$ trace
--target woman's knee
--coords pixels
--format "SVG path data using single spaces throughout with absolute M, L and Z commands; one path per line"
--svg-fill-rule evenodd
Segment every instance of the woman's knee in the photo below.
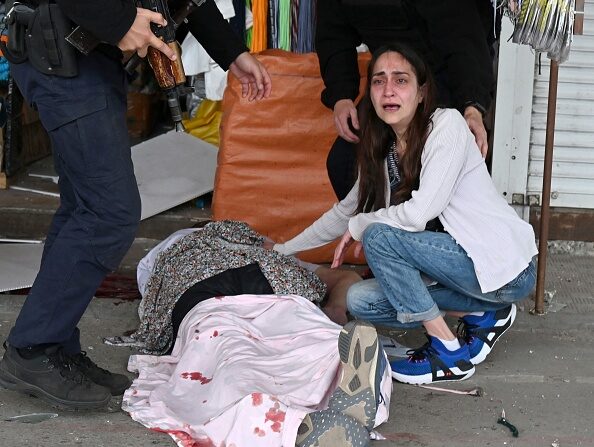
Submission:
M 388 246 L 392 248 L 398 245 L 393 243 L 399 240 L 404 232 L 405 231 L 382 223 L 375 223 L 368 226 L 363 233 L 362 242 L 366 254 L 383 250 Z
M 370 225 L 364 230 L 363 235 L 361 241 L 366 252 L 369 250 L 374 250 L 376 242 L 378 237 L 383 231 L 384 224 L 379 224 L 375 223 Z
M 366 292 L 366 281 L 360 281 L 351 285 L 348 290 L 346 295 L 346 299 L 347 309 L 349 313 L 355 317 L 361 317 L 365 312 L 368 308 L 366 298 L 368 295 Z
M 385 299 L 384 295 L 376 279 L 369 279 L 357 282 L 351 285 L 347 291 L 346 300 L 347 308 L 350 314 L 358 318 L 369 319 L 371 314 L 375 314 L 379 303 L 383 303 Z

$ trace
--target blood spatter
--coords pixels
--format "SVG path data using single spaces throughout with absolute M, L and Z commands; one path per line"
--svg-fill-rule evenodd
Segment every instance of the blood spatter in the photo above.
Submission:
M 210 382 L 211 382 L 212 378 L 208 378 L 204 376 L 203 376 L 201 372 L 185 372 L 181 374 L 181 377 L 185 379 L 189 379 L 193 381 L 200 381 L 201 384 L 206 384 Z

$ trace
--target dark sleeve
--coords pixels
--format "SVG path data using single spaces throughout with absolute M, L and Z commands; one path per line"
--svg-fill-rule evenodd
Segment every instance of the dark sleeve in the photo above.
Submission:
M 131 27 L 136 17 L 136 8 L 133 0 L 55 0 L 64 14 L 75 23 L 90 32 L 102 41 L 115 45 L 121 40 Z
M 202 45 L 210 56 L 226 71 L 233 61 L 243 52 L 249 51 L 233 31 L 228 22 L 224 19 L 213 0 L 208 0 L 193 12 L 188 17 L 188 29 Z
M 414 3 L 420 16 L 426 21 L 430 41 L 439 65 L 443 64 L 447 75 L 447 80 L 452 106 L 460 110 L 464 109 L 466 103 L 475 102 L 487 109 L 491 102 L 494 83 L 492 63 L 484 29 L 476 7 L 475 0 L 416 0 Z
M 336 102 L 342 99 L 348 99 L 355 100 L 359 92 L 359 76 L 356 47 L 361 44 L 361 38 L 355 29 L 348 23 L 341 5 L 335 0 L 322 0 L 317 2 L 317 20 L 315 44 L 321 72 L 325 87 L 321 96 L 322 103 L 328 108 L 333 109 Z

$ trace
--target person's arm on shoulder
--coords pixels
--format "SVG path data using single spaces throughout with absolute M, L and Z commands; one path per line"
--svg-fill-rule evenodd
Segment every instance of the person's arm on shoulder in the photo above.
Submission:
M 422 166 L 420 174 L 419 188 L 412 192 L 412 198 L 400 204 L 369 213 L 362 213 L 350 219 L 348 228 L 353 239 L 360 241 L 366 228 L 373 223 L 382 223 L 411 232 L 418 232 L 424 230 L 428 222 L 438 216 L 446 207 L 450 201 L 459 177 L 466 162 L 468 146 L 468 139 L 472 138 L 462 116 L 455 109 L 443 109 L 435 113 L 440 115 L 434 118 L 434 127 L 427 140 L 422 156 Z
M 253 56 L 249 52 L 248 48 L 244 45 L 220 12 L 213 0 L 207 0 L 187 17 L 188 29 L 223 70 L 230 70 L 238 79 L 242 86 L 242 97 L 249 96 L 249 100 L 260 99 L 269 96 L 271 89 L 271 79 L 265 67 Z
M 452 106 L 458 109 L 463 114 L 483 156 L 487 153 L 488 147 L 487 136 L 483 121 L 483 114 L 490 106 L 494 80 L 491 56 L 487 43 L 487 38 L 474 0 L 444 0 L 437 2 L 433 0 L 416 0 L 414 4 L 420 16 L 426 21 L 430 39 L 438 64 L 445 63 Z
M 333 207 L 326 212 L 312 224 L 292 239 L 284 243 L 278 243 L 274 245 L 273 249 L 282 254 L 287 255 L 292 255 L 307 250 L 319 247 L 333 241 L 342 235 L 347 228 L 349 219 L 351 218 L 357 206 L 359 182 L 357 181 L 347 196 L 341 201 L 333 205 Z

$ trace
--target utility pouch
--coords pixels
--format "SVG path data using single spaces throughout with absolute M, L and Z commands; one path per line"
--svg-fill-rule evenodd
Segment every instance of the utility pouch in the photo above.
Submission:
M 0 47 L 8 60 L 14 64 L 23 63 L 28 59 L 35 69 L 46 74 L 67 77 L 77 76 L 77 57 L 75 49 L 65 39 L 75 26 L 62 12 L 57 4 L 50 4 L 48 0 L 39 0 L 38 7 L 15 1 L 8 1 L 6 5 L 7 12 L 5 21 L 9 31 L 9 37 L 8 44 L 0 43 Z
M 41 0 L 30 23 L 29 31 L 26 38 L 28 56 L 32 65 L 42 73 L 65 77 L 72 77 L 77 75 L 77 56 L 75 48 L 66 41 L 66 37 L 75 26 L 62 12 L 57 4 L 49 4 L 47 0 Z
M 3 22 L 5 27 L 8 31 L 9 39 L 7 43 L 0 41 L 0 49 L 8 61 L 14 64 L 19 64 L 27 61 L 26 34 L 35 12 L 32 6 L 12 0 L 7 0 L 5 7 L 6 13 Z

